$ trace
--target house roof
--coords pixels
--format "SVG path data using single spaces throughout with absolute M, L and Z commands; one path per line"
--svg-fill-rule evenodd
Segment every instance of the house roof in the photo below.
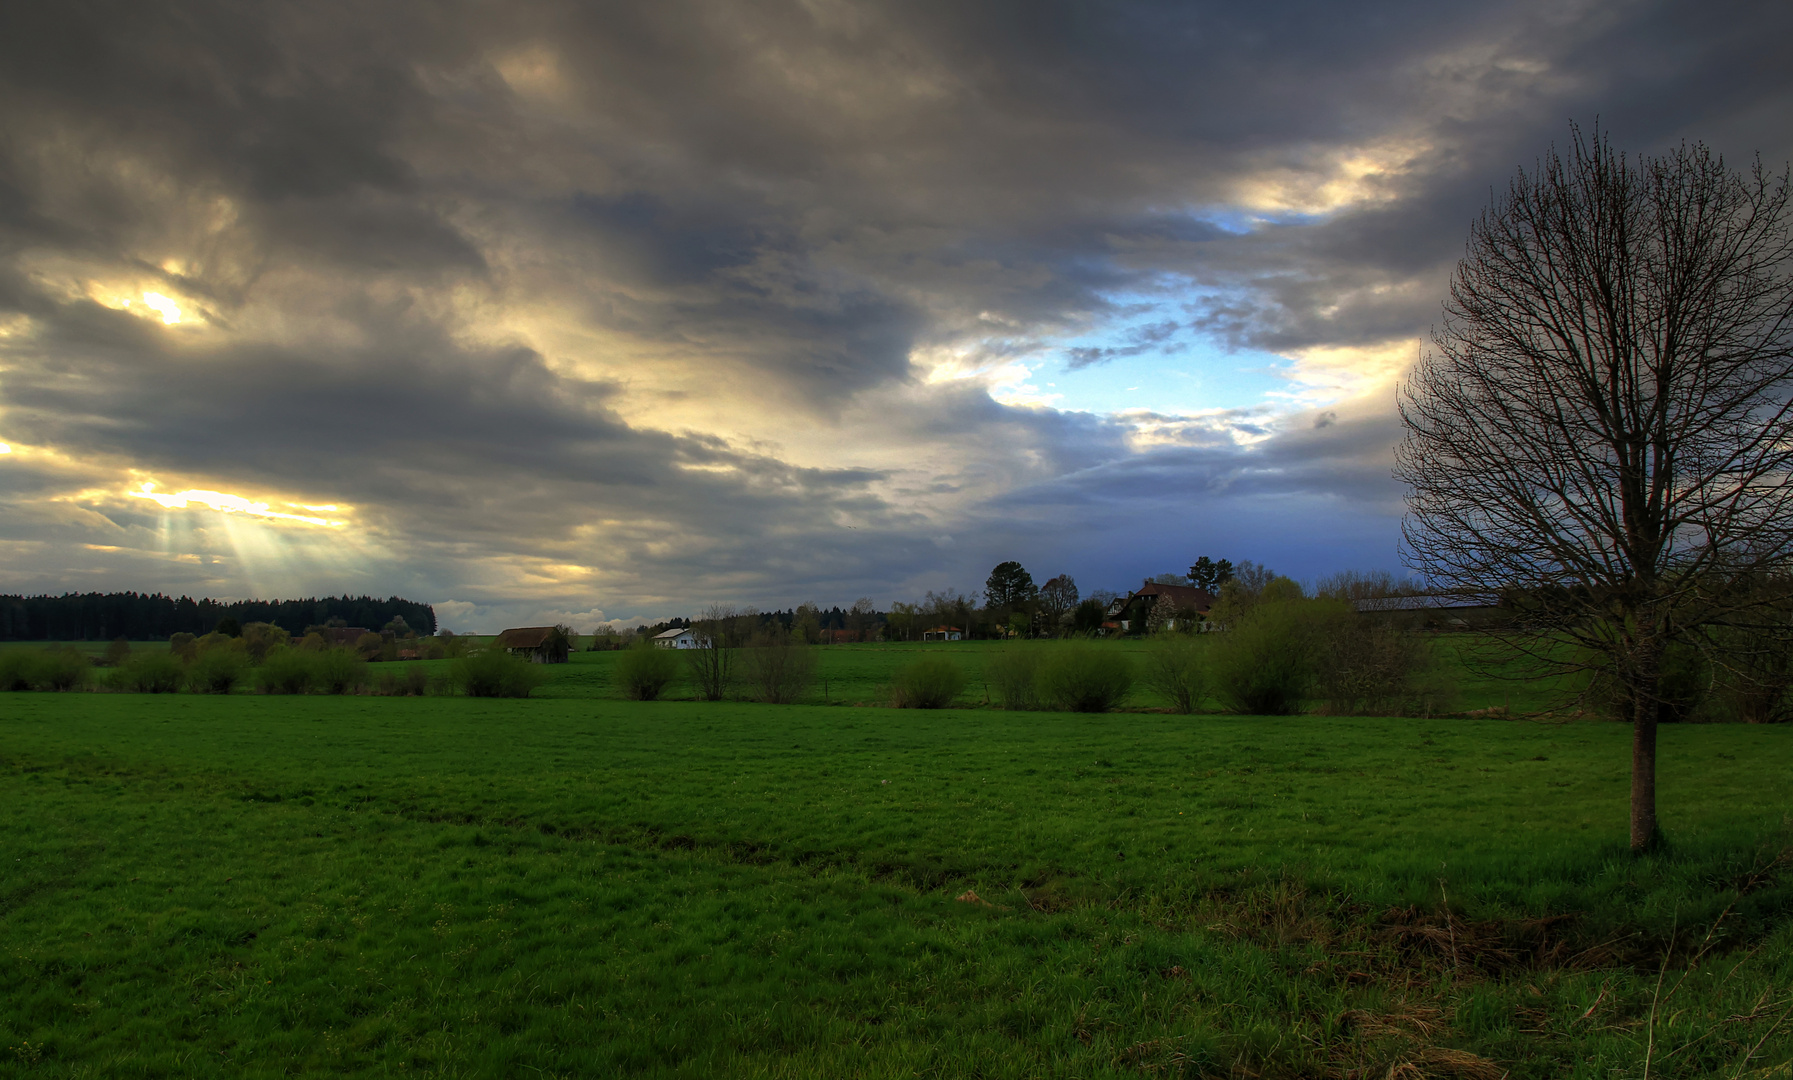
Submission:
M 653 640 L 665 640 L 674 639 L 688 633 L 692 633 L 691 627 L 683 627 L 681 628 L 673 628 L 656 635 Z
M 925 632 L 929 633 L 944 632 L 962 632 L 961 628 L 957 626 L 940 625 L 928 628 Z
M 494 642 L 495 647 L 509 649 L 532 649 L 539 648 L 547 644 L 556 632 L 556 627 L 526 627 L 505 629 Z
M 1208 610 L 1216 600 L 1215 596 L 1207 591 L 1193 586 L 1148 582 L 1129 596 L 1128 601 L 1143 597 L 1161 598 L 1170 602 L 1178 609 Z

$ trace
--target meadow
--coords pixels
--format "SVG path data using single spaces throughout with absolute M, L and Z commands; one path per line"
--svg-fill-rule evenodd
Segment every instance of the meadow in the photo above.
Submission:
M 1792 730 L 1739 724 L 1664 727 L 1660 792 L 1669 845 L 1644 859 L 1625 852 L 1626 727 L 1484 719 L 1021 713 L 982 708 L 975 678 L 961 708 L 931 712 L 876 707 L 891 670 L 921 646 L 829 648 L 812 705 L 617 701 L 606 674 L 615 654 L 580 654 L 531 699 L 0 693 L 0 1076 L 949 1076 L 1576 1077 L 1793 1076 Z M 1465 685 L 1465 709 L 1506 701 L 1506 685 Z

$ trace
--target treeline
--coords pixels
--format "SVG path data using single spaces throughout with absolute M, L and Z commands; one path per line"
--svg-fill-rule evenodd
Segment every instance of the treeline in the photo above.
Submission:
M 201 636 L 215 630 L 223 619 L 235 620 L 238 625 L 260 622 L 275 624 L 297 638 L 307 626 L 328 624 L 380 628 L 397 616 L 419 634 L 430 635 L 438 628 L 431 606 L 393 596 L 383 600 L 368 596 L 222 602 L 218 600 L 125 592 L 74 594 L 58 596 L 0 596 L 0 640 L 76 641 L 126 639 L 140 641 L 163 640 L 178 632 Z

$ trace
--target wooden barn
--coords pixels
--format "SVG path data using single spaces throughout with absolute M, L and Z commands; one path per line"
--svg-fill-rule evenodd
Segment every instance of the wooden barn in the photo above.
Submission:
M 538 627 L 514 628 L 504 630 L 493 643 L 495 647 L 504 649 L 513 655 L 526 658 L 535 663 L 551 664 L 566 663 L 569 657 L 570 645 L 566 637 L 557 627 Z

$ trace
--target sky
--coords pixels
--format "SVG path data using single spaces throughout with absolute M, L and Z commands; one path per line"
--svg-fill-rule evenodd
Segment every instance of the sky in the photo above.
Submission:
M 1426 348 L 1474 215 L 1577 122 L 1636 154 L 1702 139 L 1735 164 L 1793 158 L 1793 6 L 1785 3 L 1280 3 L 578 2 L 132 3 L 5 4 L 0 39 L 0 592 L 150 591 L 229 598 L 392 593 L 434 604 L 444 627 L 485 632 L 516 624 L 634 625 L 723 605 L 913 601 L 933 589 L 977 590 L 998 561 L 1118 591 L 1206 556 L 1256 561 L 1303 580 L 1346 569 L 1398 571 L 1402 490 L 1391 478 L 1397 381 Z

